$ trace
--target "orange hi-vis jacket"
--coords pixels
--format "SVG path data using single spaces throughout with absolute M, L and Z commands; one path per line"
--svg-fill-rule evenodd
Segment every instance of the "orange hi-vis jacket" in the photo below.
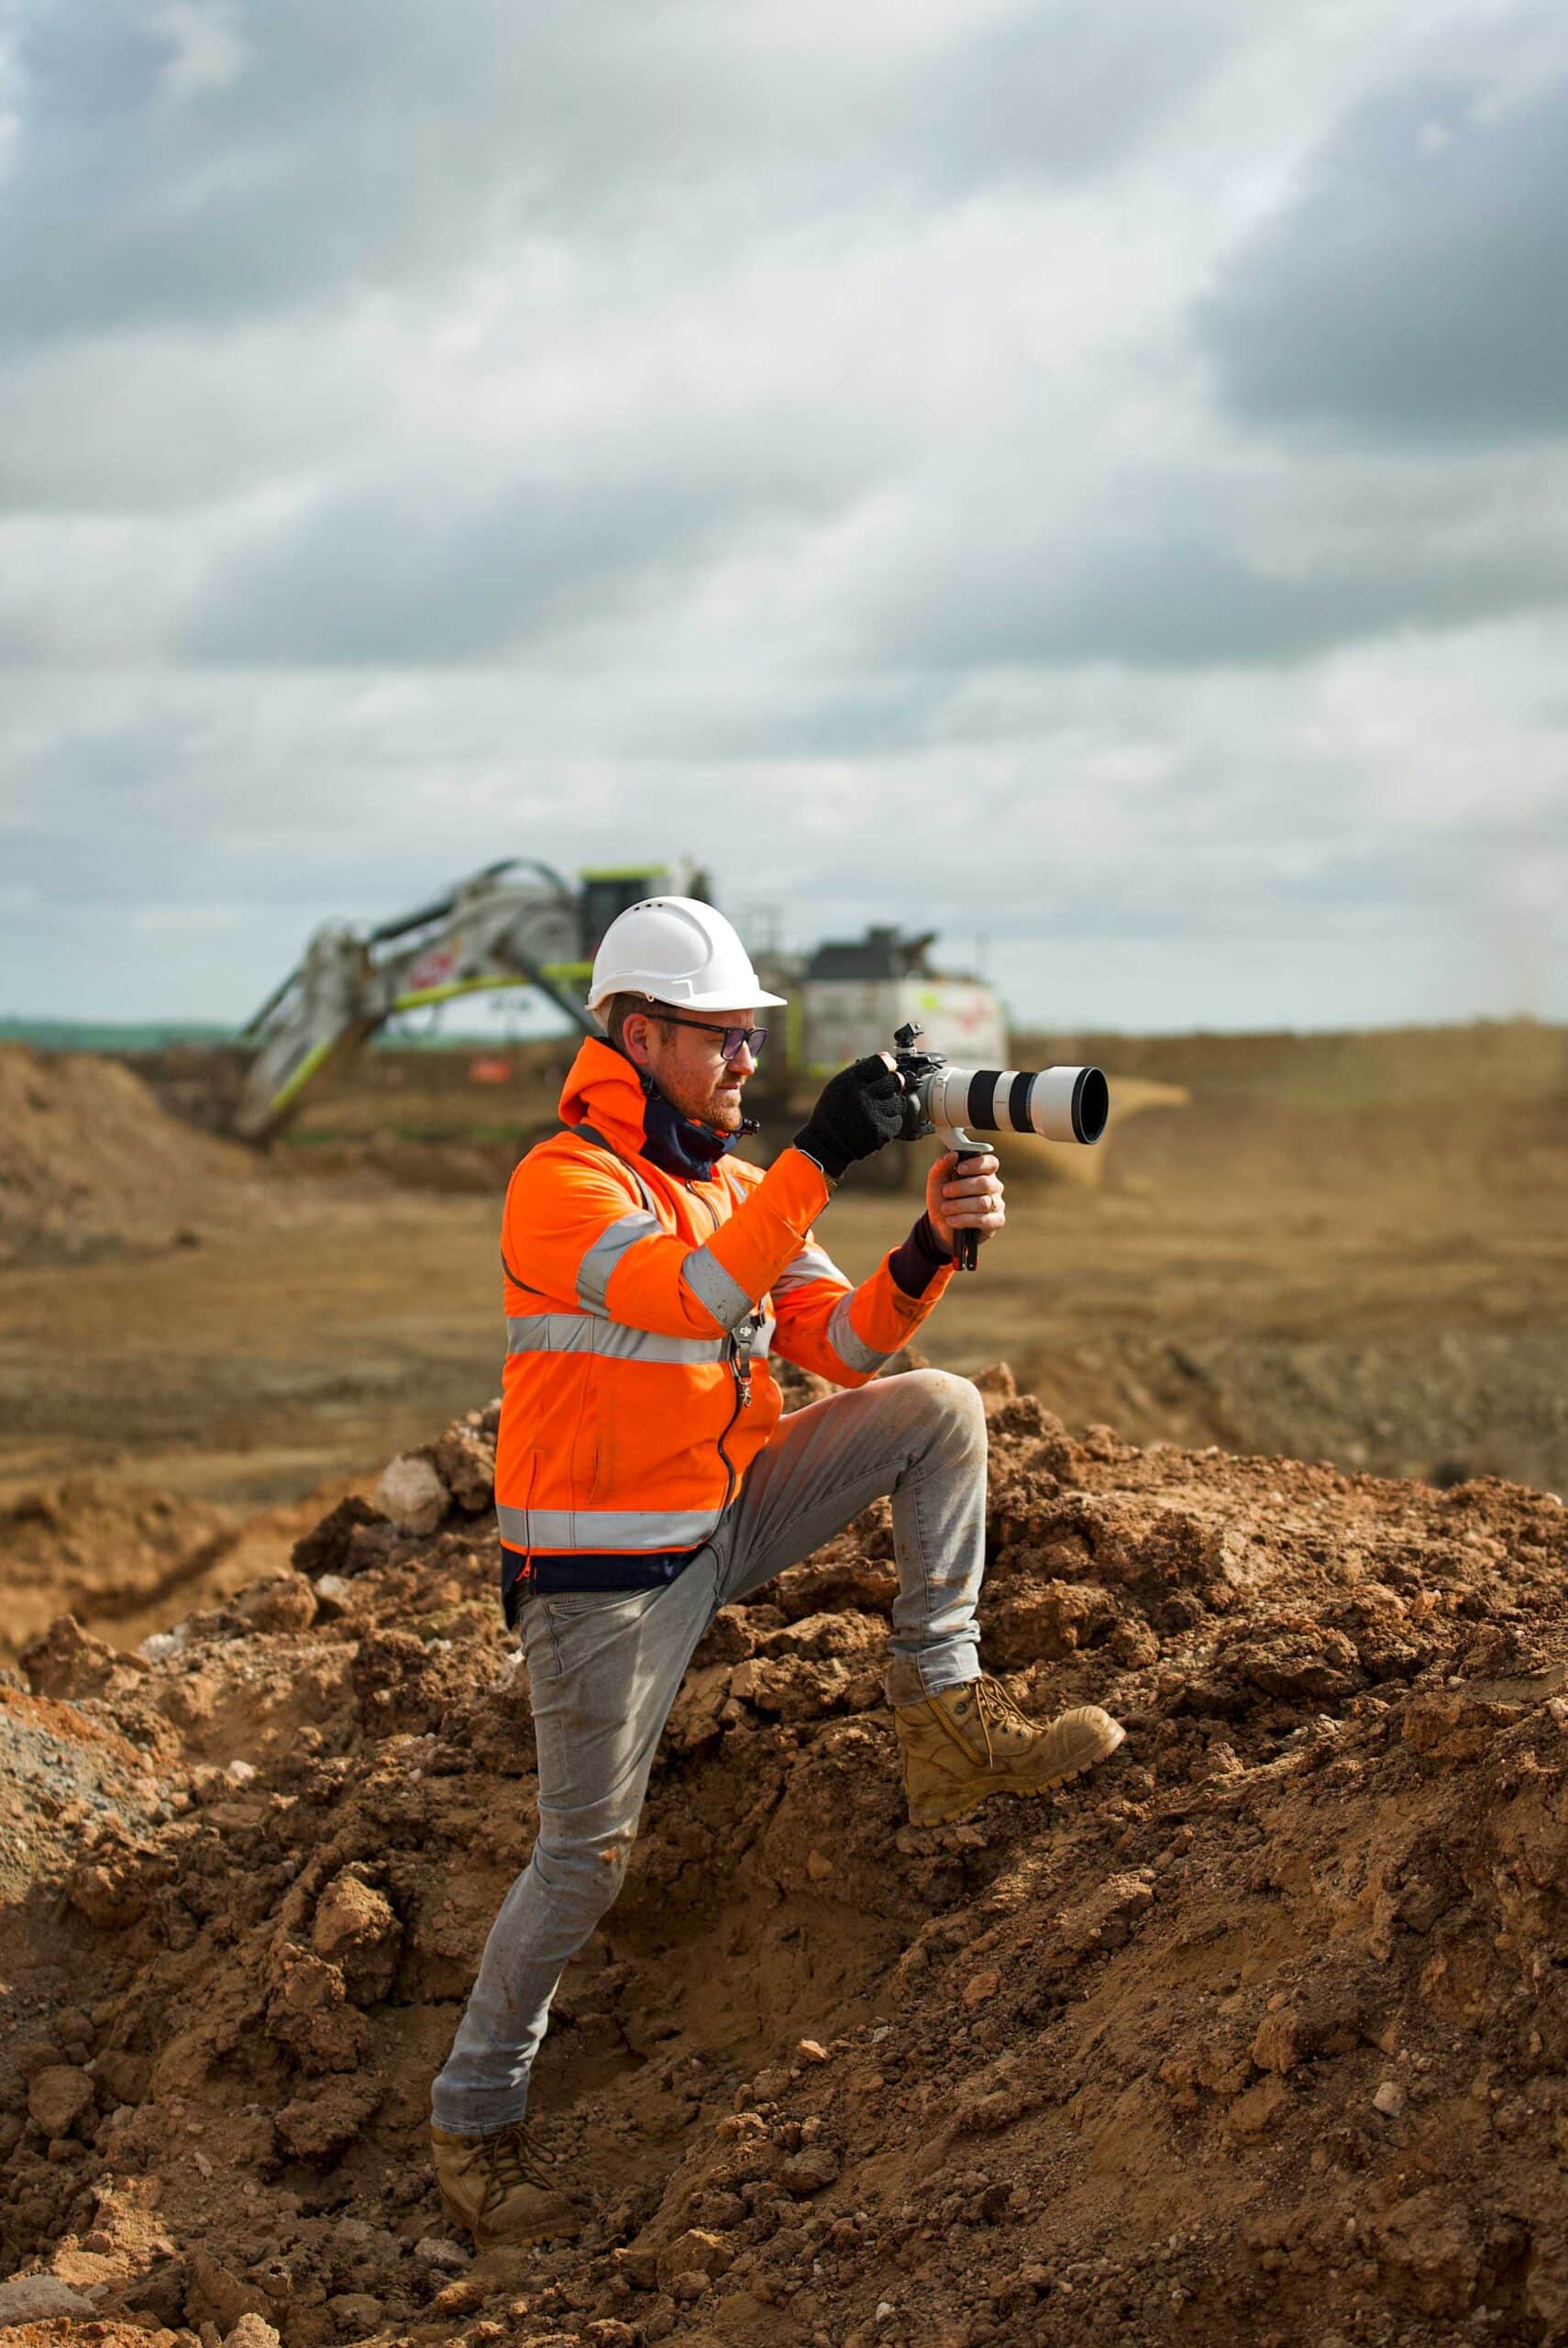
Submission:
M 725 1156 L 704 1179 L 680 1180 L 643 1157 L 645 1097 L 635 1069 L 606 1042 L 583 1044 L 562 1091 L 561 1114 L 569 1130 L 536 1146 L 516 1166 L 502 1223 L 508 1342 L 495 1479 L 501 1540 L 513 1571 L 527 1558 L 691 1552 L 712 1535 L 779 1418 L 782 1399 L 766 1361 L 769 1350 L 844 1387 L 863 1383 L 910 1339 L 948 1282 L 939 1270 L 919 1298 L 904 1294 L 884 1263 L 856 1288 L 815 1242 L 811 1225 L 834 1187 L 812 1159 L 790 1146 L 767 1171 Z

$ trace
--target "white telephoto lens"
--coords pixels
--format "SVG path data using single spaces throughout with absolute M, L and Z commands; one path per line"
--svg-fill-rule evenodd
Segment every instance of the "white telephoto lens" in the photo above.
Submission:
M 1091 1067 L 1061 1067 L 1035 1072 L 998 1069 L 944 1069 L 933 1077 L 929 1108 L 934 1123 L 979 1134 L 999 1132 L 1031 1133 L 1056 1141 L 1092 1144 L 1103 1134 L 1109 1113 L 1109 1089 L 1101 1070 Z

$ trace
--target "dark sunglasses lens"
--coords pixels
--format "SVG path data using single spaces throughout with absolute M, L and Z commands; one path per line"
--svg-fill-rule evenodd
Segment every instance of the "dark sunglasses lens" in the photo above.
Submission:
M 748 1049 L 754 1058 L 758 1057 L 766 1039 L 767 1030 L 764 1027 L 732 1027 L 724 1030 L 722 1047 L 723 1058 L 728 1061 L 737 1058 L 743 1049 Z

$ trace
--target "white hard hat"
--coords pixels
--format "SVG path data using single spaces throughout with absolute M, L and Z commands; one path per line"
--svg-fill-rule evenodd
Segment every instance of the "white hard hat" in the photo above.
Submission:
M 593 1012 L 618 992 L 637 993 L 665 1004 L 697 1010 L 740 1009 L 780 1004 L 787 1000 L 762 990 L 747 954 L 731 923 L 712 906 L 688 897 L 664 896 L 640 902 L 621 913 L 606 930 L 594 960 L 588 1002 Z

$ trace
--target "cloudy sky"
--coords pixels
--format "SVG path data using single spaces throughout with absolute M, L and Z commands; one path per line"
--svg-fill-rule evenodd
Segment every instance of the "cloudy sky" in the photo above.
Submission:
M 1128 1027 L 1361 1024 L 1568 1007 L 1568 11 L 1459 0 L 0 0 L 0 1013 L 242 1016 L 326 917 L 379 918 L 496 856 L 537 855 L 564 867 L 688 852 L 710 862 L 728 909 L 804 943 L 879 917 L 938 930 L 955 961 L 982 949 L 1021 1017 Z

